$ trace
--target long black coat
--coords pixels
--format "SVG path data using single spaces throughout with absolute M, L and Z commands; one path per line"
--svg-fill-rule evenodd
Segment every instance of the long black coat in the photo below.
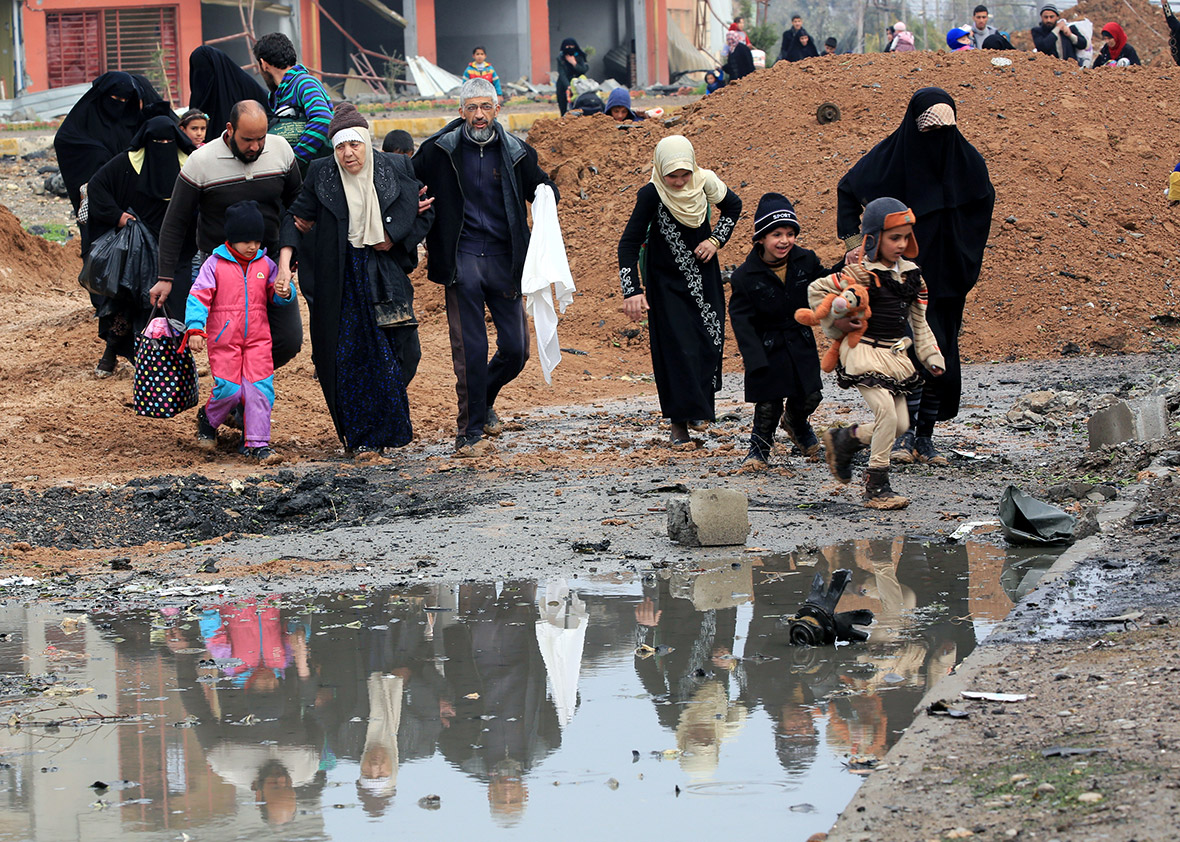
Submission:
M 784 283 L 762 259 L 758 247 L 752 248 L 744 263 L 732 275 L 729 311 L 733 331 L 742 356 L 745 372 L 745 401 L 754 403 L 806 396 L 821 391 L 822 385 L 817 347 L 812 329 L 795 321 L 794 314 L 797 309 L 808 307 L 807 288 L 811 281 L 828 274 L 813 251 L 795 245 L 789 253 Z
M 310 308 L 310 331 L 313 361 L 327 405 L 340 434 L 336 401 L 337 383 L 336 359 L 344 274 L 349 264 L 351 246 L 348 241 L 348 208 L 339 171 L 334 157 L 313 160 L 296 201 L 288 208 L 281 227 L 281 246 L 299 249 L 301 239 L 294 223 L 295 217 L 315 221 L 316 247 L 313 254 L 304 257 L 313 264 L 315 281 L 314 303 Z M 410 324 L 414 324 L 412 307 L 413 289 L 407 274 L 416 262 L 416 249 L 433 219 L 433 209 L 418 215 L 418 191 L 421 187 L 406 156 L 372 151 L 374 158 L 374 182 L 380 202 L 384 226 L 394 246 L 388 251 L 373 250 L 369 259 L 380 261 L 382 277 L 391 279 Z

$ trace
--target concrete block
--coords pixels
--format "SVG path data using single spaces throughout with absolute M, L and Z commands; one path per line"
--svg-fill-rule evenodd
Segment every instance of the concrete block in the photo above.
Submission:
M 667 506 L 668 520 L 668 534 L 671 539 L 687 546 L 715 546 L 738 545 L 745 543 L 750 529 L 748 518 L 748 500 L 746 494 L 728 489 L 699 489 L 690 492 L 686 498 L 669 501 Z
M 15 137 L 2 137 L 0 140 L 0 155 L 9 156 L 18 156 L 23 153 L 19 138 Z
M 1132 440 L 1149 441 L 1163 438 L 1168 434 L 1170 420 L 1164 395 L 1151 395 L 1131 401 L 1121 401 L 1107 408 L 1094 413 L 1088 421 L 1089 447 L 1091 451 L 1099 450 L 1103 445 L 1119 443 Z

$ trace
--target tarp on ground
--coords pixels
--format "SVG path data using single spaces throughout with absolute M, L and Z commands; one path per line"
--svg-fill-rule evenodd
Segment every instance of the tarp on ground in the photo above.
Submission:
M 408 67 L 410 74 L 410 78 L 418 88 L 419 94 L 423 97 L 445 97 L 464 83 L 460 77 L 450 73 L 419 55 L 408 59 Z
M 700 73 L 690 74 L 686 77 L 697 83 L 703 81 L 704 71 L 718 67 L 718 61 L 708 53 L 695 46 L 691 40 L 674 21 L 670 12 L 667 17 L 668 49 L 668 59 L 671 78 L 676 79 L 676 74 L 685 71 L 701 71 Z

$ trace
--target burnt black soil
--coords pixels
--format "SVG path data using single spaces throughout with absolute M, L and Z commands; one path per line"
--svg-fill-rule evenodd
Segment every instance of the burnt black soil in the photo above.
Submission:
M 467 494 L 455 488 L 436 495 L 423 493 L 391 471 L 367 469 L 363 475 L 334 465 L 298 473 L 286 468 L 267 476 L 254 476 L 227 483 L 196 474 L 137 478 L 120 487 L 82 488 L 59 486 L 40 492 L 18 489 L 9 484 L 0 487 L 0 531 L 9 541 L 64 550 L 132 547 L 151 542 L 201 542 L 220 536 L 230 539 L 244 535 L 276 535 L 349 526 L 378 525 L 400 518 L 414 518 L 453 514 L 464 510 L 470 501 Z

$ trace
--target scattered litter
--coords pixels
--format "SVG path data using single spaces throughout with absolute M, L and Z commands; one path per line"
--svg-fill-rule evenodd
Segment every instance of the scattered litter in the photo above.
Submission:
M 611 543 L 610 539 L 605 539 L 596 542 L 584 541 L 576 541 L 572 543 L 572 550 L 577 553 L 588 554 L 608 551 Z
M 1061 509 L 1030 497 L 1018 488 L 1010 485 L 1006 489 L 999 505 L 999 518 L 1004 535 L 1013 544 L 1051 544 L 1072 541 L 1077 518 Z
M 1134 518 L 1131 523 L 1135 526 L 1145 526 L 1166 523 L 1169 515 L 1165 512 L 1158 512 L 1156 513 L 1141 515 Z
M 859 627 L 871 625 L 874 616 L 872 611 L 864 609 L 835 613 L 835 608 L 852 577 L 851 570 L 841 569 L 832 573 L 830 583 L 826 588 L 821 572 L 815 575 L 808 597 L 797 613 L 786 621 L 789 642 L 794 645 L 815 646 L 832 645 L 838 640 L 860 642 L 868 639 L 868 633 Z
M 1002 693 L 971 691 L 962 691 L 960 694 L 964 699 L 997 702 L 1010 703 L 1024 701 L 1030 698 L 1029 694 Z
M 946 716 L 950 718 L 962 719 L 970 717 L 969 712 L 960 709 L 949 707 L 943 700 L 938 700 L 933 702 L 927 707 L 926 711 L 928 715 L 937 716 Z
M 946 539 L 950 542 L 957 542 L 963 539 L 973 531 L 978 528 L 985 526 L 991 526 L 998 525 L 1000 521 L 994 520 L 985 520 L 981 521 L 971 521 L 960 524 Z
M 419 807 L 428 810 L 438 810 L 441 806 L 441 797 L 438 795 L 432 794 L 420 798 L 417 803 Z
M 979 454 L 975 451 L 956 449 L 952 449 L 951 452 L 960 457 L 974 461 L 986 461 L 992 459 L 991 455 L 985 454 Z
M 1042 750 L 1042 757 L 1046 758 L 1053 757 L 1062 757 L 1089 756 L 1107 752 L 1109 750 L 1102 748 L 1089 748 L 1058 746 L 1054 746 Z
M 1132 624 L 1138 626 L 1137 621 L 1141 619 L 1144 615 L 1144 611 L 1133 611 L 1121 615 L 1092 618 L 1086 618 L 1072 619 L 1071 622 L 1077 624 L 1121 624 L 1126 627 Z
M 1005 57 L 995 57 L 990 60 L 992 65 L 998 68 L 1010 67 L 1012 64 L 1012 60 Z

